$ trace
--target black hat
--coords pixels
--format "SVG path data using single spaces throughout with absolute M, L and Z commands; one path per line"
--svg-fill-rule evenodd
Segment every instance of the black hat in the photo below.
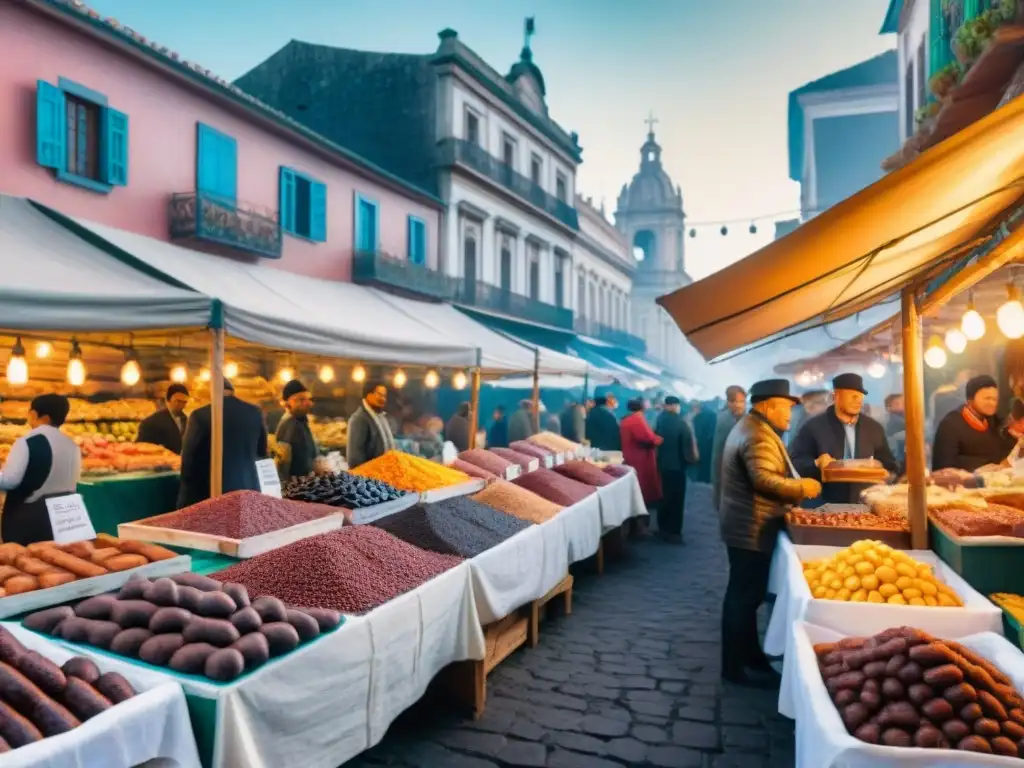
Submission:
M 863 379 L 860 375 L 852 373 L 842 373 L 833 378 L 832 383 L 833 391 L 842 390 L 856 391 L 866 395 L 867 391 L 864 387 Z
M 679 397 L 673 395 L 665 396 L 664 405 L 668 406 L 671 405 L 682 405 Z
M 965 390 L 966 398 L 969 402 L 980 390 L 990 388 L 998 388 L 998 384 L 994 378 L 988 375 L 979 375 L 969 380 L 966 385 Z
M 757 382 L 752 385 L 750 389 L 750 399 L 753 404 L 774 398 L 783 398 L 789 400 L 795 404 L 800 403 L 800 399 L 790 394 L 790 381 L 783 379 L 771 379 Z
M 282 397 L 287 401 L 293 396 L 301 393 L 308 392 L 308 388 L 297 379 L 293 379 L 284 385 Z

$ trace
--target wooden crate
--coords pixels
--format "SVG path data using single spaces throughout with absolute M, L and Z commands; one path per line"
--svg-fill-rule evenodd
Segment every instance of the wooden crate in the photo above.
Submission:
M 472 711 L 474 719 L 480 718 L 485 710 L 487 676 L 504 660 L 527 642 L 529 619 L 524 609 L 518 609 L 507 616 L 484 627 L 485 647 L 485 658 L 481 660 L 469 660 L 450 665 L 445 671 L 445 685 L 450 695 Z
M 528 637 L 529 647 L 535 648 L 539 641 L 539 630 L 540 616 L 543 609 L 548 606 L 555 597 L 562 595 L 564 612 L 567 617 L 572 614 L 572 593 L 574 582 L 574 577 L 568 573 L 560 582 L 541 598 L 529 604 L 529 620 Z

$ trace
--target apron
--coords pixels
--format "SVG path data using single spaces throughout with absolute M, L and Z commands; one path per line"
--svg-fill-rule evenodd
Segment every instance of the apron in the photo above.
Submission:
M 52 540 L 53 534 L 44 496 L 30 503 L 26 500 L 40 489 L 49 477 L 53 461 L 52 447 L 44 435 L 36 434 L 25 440 L 29 453 L 28 464 L 22 482 L 17 488 L 7 492 L 0 524 L 0 537 L 4 543 L 18 543 L 26 546 L 32 543 Z

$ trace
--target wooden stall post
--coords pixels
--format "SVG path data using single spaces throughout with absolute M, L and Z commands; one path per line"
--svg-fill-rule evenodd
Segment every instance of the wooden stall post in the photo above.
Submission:
M 586 367 L 583 382 L 583 394 L 581 404 L 585 407 L 588 399 L 589 381 L 589 366 Z
M 472 371 L 470 411 L 470 425 L 469 448 L 473 449 L 477 447 L 477 436 L 480 421 L 479 410 L 481 379 L 482 355 L 481 351 L 478 347 L 476 355 L 476 364 Z
M 909 486 L 908 503 L 908 515 L 913 549 L 923 550 L 928 548 L 928 536 L 926 486 L 925 415 L 922 329 L 917 293 L 914 287 L 908 287 L 903 290 L 901 298 L 902 346 L 904 373 L 904 391 L 906 430 L 906 473 Z
M 222 495 L 223 481 L 223 450 L 224 428 L 223 416 L 224 392 L 225 332 L 223 327 L 210 327 L 211 340 L 210 361 L 211 427 L 210 478 L 210 489 L 211 499 Z
M 540 351 L 539 347 L 535 349 L 535 356 L 533 376 L 532 402 L 534 427 L 535 431 L 540 432 L 540 385 L 539 378 L 540 356 Z

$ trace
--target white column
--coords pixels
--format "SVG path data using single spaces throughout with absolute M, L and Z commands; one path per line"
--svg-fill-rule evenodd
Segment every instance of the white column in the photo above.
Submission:
M 497 256 L 497 235 L 494 225 L 493 217 L 488 217 L 482 225 L 480 241 L 478 245 L 478 251 L 479 279 L 483 282 L 494 285 L 498 285 Z
M 449 208 L 446 233 L 447 237 L 447 244 L 445 256 L 443 262 L 443 270 L 448 276 L 457 277 L 461 275 L 462 269 L 463 217 L 457 212 L 454 202 Z

